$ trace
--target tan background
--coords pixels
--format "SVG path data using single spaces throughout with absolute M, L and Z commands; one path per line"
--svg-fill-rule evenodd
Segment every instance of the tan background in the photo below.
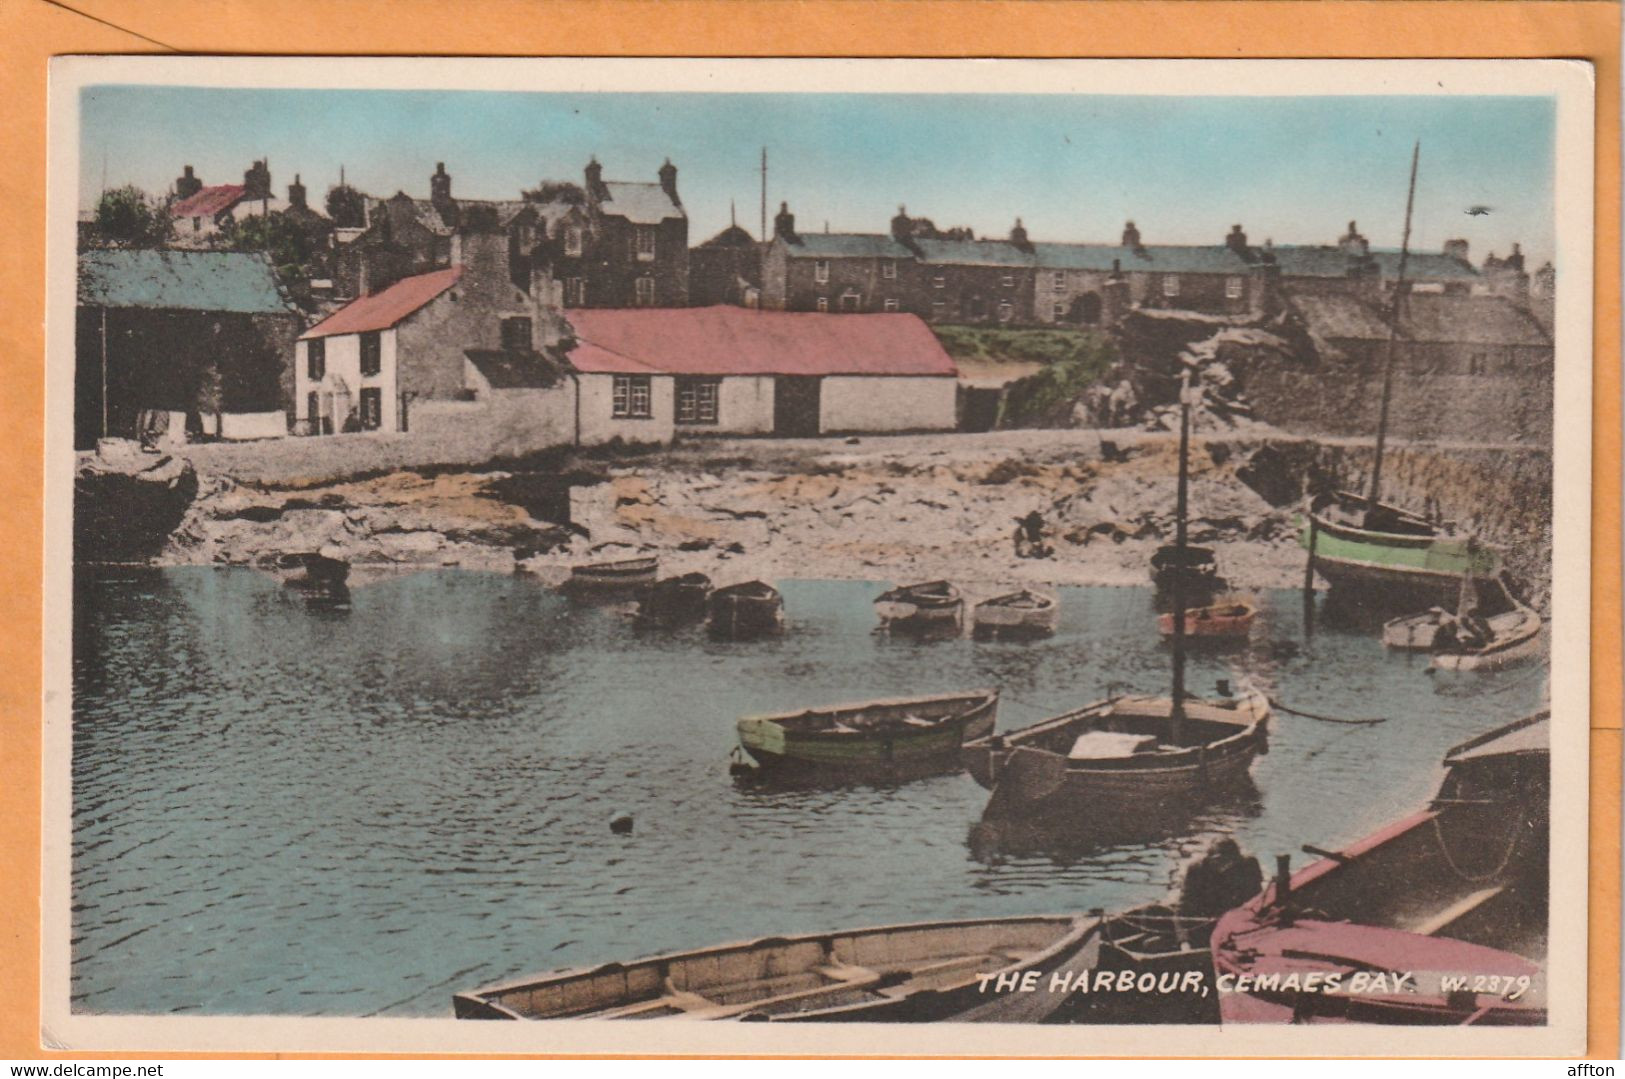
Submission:
M 1568 57 L 1594 62 L 1597 87 L 1592 669 L 1592 719 L 1589 1054 L 1618 1056 L 1621 711 L 1620 562 L 1619 6 L 1613 3 L 1456 0 L 1268 0 L 1221 3 L 1103 0 L 1088 3 L 982 0 L 550 0 L 517 0 L 218 0 L 205 8 L 177 0 L 0 0 L 0 251 L 0 364 L 5 365 L 0 422 L 7 434 L 0 489 L 0 755 L 0 1057 L 42 1057 L 38 1042 L 41 558 L 46 66 L 52 54 L 170 52 L 490 55 L 1308 57 Z

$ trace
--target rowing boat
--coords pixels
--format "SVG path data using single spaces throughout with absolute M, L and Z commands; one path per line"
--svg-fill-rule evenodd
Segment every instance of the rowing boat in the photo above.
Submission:
M 996 689 L 868 701 L 773 715 L 742 717 L 736 722 L 741 746 L 768 774 L 817 774 L 864 778 L 903 778 L 958 770 L 962 743 L 989 735 L 994 730 L 998 697 Z
M 655 582 L 658 570 L 658 557 L 652 555 L 617 560 L 586 563 L 572 567 L 567 586 L 573 589 L 590 590 L 615 590 L 635 588 Z
M 1029 590 L 1022 590 L 983 601 L 973 607 L 973 634 L 980 639 L 1038 637 L 1051 635 L 1055 631 L 1058 615 L 1058 602 L 1054 596 Z
M 1444 760 L 1446 774 L 1432 804 L 1339 851 L 1303 848 L 1318 859 L 1294 873 L 1283 855 L 1275 881 L 1247 903 L 1221 917 L 1211 937 L 1223 1023 L 1359 1022 L 1417 1025 L 1542 1025 L 1547 1021 L 1543 978 L 1548 914 L 1550 753 L 1548 713 L 1539 712 L 1450 749 Z
M 1270 705 L 1262 694 L 1250 688 L 1237 697 L 1213 700 L 1186 698 L 1177 722 L 1170 697 L 1134 696 L 1110 698 L 1015 731 L 967 741 L 960 756 L 973 778 L 992 793 L 984 816 L 1066 817 L 1078 815 L 1179 812 L 1212 793 L 1245 782 L 1255 757 L 1266 750 Z
M 1366 497 L 1349 492 L 1331 492 L 1312 500 L 1301 539 L 1315 569 L 1336 590 L 1357 594 L 1369 606 L 1418 606 L 1453 603 L 1465 578 L 1491 576 L 1499 570 L 1499 552 L 1469 536 L 1453 534 L 1445 525 L 1386 503 L 1372 503 Z
M 719 588 L 711 592 L 707 600 L 707 627 L 712 637 L 740 640 L 778 633 L 783 629 L 783 599 L 778 590 L 762 581 L 749 581 Z
M 1185 611 L 1184 631 L 1190 638 L 1213 641 L 1224 640 L 1244 640 L 1248 638 L 1258 611 L 1252 603 L 1238 602 L 1202 607 L 1190 608 Z M 1173 612 L 1159 615 L 1159 631 L 1164 638 L 1171 638 L 1175 631 Z
M 673 626 L 704 618 L 711 589 L 710 577 L 702 573 L 696 572 L 659 580 L 643 587 L 639 590 L 636 622 L 645 626 Z
M 770 938 L 516 979 L 454 995 L 456 1018 L 509 1020 L 674 1018 L 678 1019 L 836 1022 L 1039 1021 L 1066 998 L 1062 994 L 984 991 L 984 986 L 1026 979 L 1046 984 L 1051 974 L 1072 962 L 1092 939 L 1097 920 L 1085 915 L 1047 915 L 893 925 L 857 930 Z
M 897 587 L 882 594 L 873 603 L 883 628 L 897 630 L 931 630 L 959 626 L 963 620 L 964 600 L 958 588 L 945 579 Z

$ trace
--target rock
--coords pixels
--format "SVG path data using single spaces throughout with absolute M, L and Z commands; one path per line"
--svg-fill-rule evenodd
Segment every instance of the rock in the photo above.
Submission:
M 634 818 L 629 814 L 622 814 L 613 818 L 610 823 L 610 829 L 613 834 L 622 835 L 631 835 L 634 827 Z

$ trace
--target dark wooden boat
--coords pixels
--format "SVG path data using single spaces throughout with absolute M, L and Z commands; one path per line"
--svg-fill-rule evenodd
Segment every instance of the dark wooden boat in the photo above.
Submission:
M 580 591 L 632 589 L 655 582 L 658 571 L 658 556 L 651 555 L 617 560 L 586 563 L 572 567 L 567 587 Z
M 1202 796 L 1245 781 L 1255 758 L 1266 749 L 1270 704 L 1262 694 L 1251 690 L 1234 699 L 1209 701 L 1186 697 L 1180 723 L 1175 723 L 1170 697 L 1136 696 L 1107 699 L 1019 730 L 966 742 L 961 755 L 966 768 L 979 784 L 993 792 L 986 811 L 990 815 L 1044 816 L 1154 814 L 1189 806 Z
M 1201 602 L 1223 590 L 1227 583 L 1219 575 L 1215 555 L 1212 549 L 1198 546 L 1181 547 L 1176 544 L 1160 546 L 1150 558 L 1155 599 L 1159 609 L 1166 607 L 1171 594 L 1177 587 L 1186 603 Z
M 348 562 L 313 552 L 288 552 L 274 556 L 260 564 L 278 577 L 285 588 L 301 597 L 306 606 L 314 609 L 343 612 L 351 608 L 351 594 L 347 582 L 350 569 Z
M 711 579 L 703 573 L 696 572 L 659 580 L 639 589 L 636 621 L 642 626 L 672 626 L 703 619 L 707 612 L 707 602 L 712 590 Z
M 1202 640 L 1247 640 L 1258 612 L 1256 607 L 1248 601 L 1187 609 L 1185 613 L 1185 633 L 1192 638 Z M 1159 631 L 1164 638 L 1171 638 L 1175 630 L 1173 613 L 1159 615 Z
M 1059 994 L 982 991 L 989 976 L 1022 976 L 1035 971 L 1041 982 L 1074 959 L 1091 937 L 1096 921 L 1085 915 L 1052 915 L 906 924 L 847 931 L 771 938 L 518 979 L 454 995 L 454 1012 L 459 1019 L 677 1019 L 835 1022 L 1038 1021 L 1065 998 Z
M 901 778 L 958 770 L 962 743 L 989 735 L 995 727 L 998 692 L 994 689 L 862 702 L 774 715 L 744 717 L 736 721 L 740 745 L 768 774 L 807 773 L 864 778 Z
M 707 598 L 707 628 L 712 636 L 722 639 L 747 639 L 782 632 L 784 620 L 782 596 L 777 589 L 761 581 L 751 581 L 714 589 Z
M 1041 637 L 1054 634 L 1058 618 L 1058 602 L 1054 596 L 1029 590 L 1022 590 L 979 602 L 973 609 L 973 632 L 976 637 L 984 639 Z
M 1218 1024 L 1220 1016 L 1217 997 L 1208 985 L 1211 968 L 1210 939 L 1214 918 L 1183 914 L 1165 904 L 1153 904 L 1118 913 L 1100 914 L 1090 962 L 1074 980 L 1070 996 L 1051 1014 L 1049 1022 L 1096 1024 Z M 1133 991 L 1118 991 L 1114 986 L 1125 974 L 1133 978 Z
M 964 600 L 958 588 L 945 579 L 897 587 L 882 594 L 873 602 L 883 628 L 899 630 L 931 630 L 959 627 L 963 622 Z
M 1337 852 L 1304 847 L 1319 859 L 1293 874 L 1284 855 L 1275 881 L 1250 902 L 1222 916 L 1212 934 L 1212 947 L 1224 1023 L 1354 1022 L 1445 1025 L 1543 1025 L 1546 1021 L 1543 975 L 1548 914 L 1549 805 L 1549 714 L 1543 711 L 1452 748 L 1445 757 L 1446 775 L 1432 804 Z M 1396 985 L 1394 971 L 1410 973 L 1410 981 Z

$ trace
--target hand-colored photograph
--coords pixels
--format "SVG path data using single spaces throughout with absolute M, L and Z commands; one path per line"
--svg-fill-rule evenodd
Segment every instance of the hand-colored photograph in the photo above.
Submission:
M 1587 438 L 1590 363 L 1590 81 L 1562 62 L 1057 63 L 688 61 L 672 64 L 394 61 L 374 81 L 300 61 L 84 59 L 55 73 L 52 198 L 52 474 L 61 653 L 48 667 L 47 778 L 61 828 L 45 1007 L 67 1029 L 125 1020 L 228 1047 L 241 1020 L 464 1020 L 425 1027 L 457 1050 L 672 1044 L 774 1051 L 809 1045 L 930 1045 L 936 1029 L 1015 1053 L 1266 1044 L 1303 1051 L 1308 1024 L 1371 1050 L 1553 1052 L 1583 1035 L 1584 947 L 1584 826 Z

